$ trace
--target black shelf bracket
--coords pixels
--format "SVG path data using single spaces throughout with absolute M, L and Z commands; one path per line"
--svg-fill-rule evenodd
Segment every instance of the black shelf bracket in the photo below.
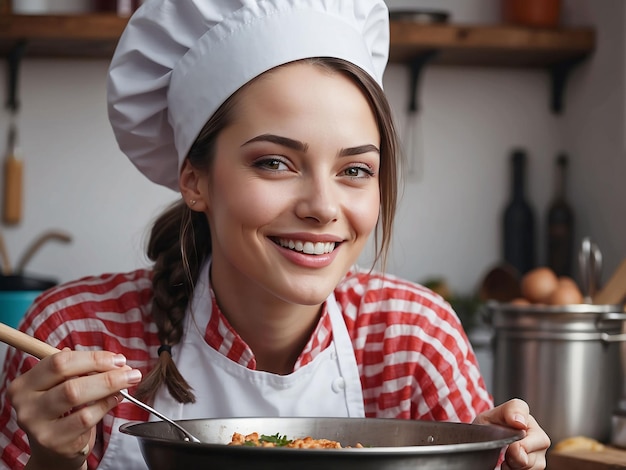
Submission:
M 18 75 L 20 64 L 25 52 L 27 41 L 25 40 L 20 40 L 12 47 L 7 56 L 7 72 L 8 76 L 7 83 L 7 93 L 6 108 L 9 109 L 11 113 L 16 114 L 20 105 L 18 95 Z
M 582 62 L 585 58 L 575 58 L 557 64 L 550 67 L 549 70 L 551 81 L 551 110 L 556 114 L 562 114 L 564 107 L 564 98 L 567 82 L 572 70 Z
M 423 68 L 437 55 L 438 51 L 433 49 L 434 50 L 428 50 L 415 57 L 409 62 L 410 76 L 410 80 L 409 84 L 410 88 L 409 93 L 409 102 L 408 109 L 409 113 L 416 113 L 419 109 L 418 93 L 419 83 Z

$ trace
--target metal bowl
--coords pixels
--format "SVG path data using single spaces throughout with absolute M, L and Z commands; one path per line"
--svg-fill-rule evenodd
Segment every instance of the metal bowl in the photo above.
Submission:
M 119 428 L 121 432 L 137 437 L 145 460 L 150 470 L 169 470 L 175 468 L 190 470 L 228 470 L 243 469 L 266 470 L 310 470 L 323 468 L 327 470 L 402 470 L 406 469 L 493 470 L 497 465 L 501 451 L 509 444 L 522 438 L 524 432 L 497 426 L 409 420 L 363 418 L 218 418 L 176 421 L 201 440 L 201 445 L 182 441 L 180 433 L 166 422 L 126 423 Z M 281 434 L 291 439 L 309 436 L 339 441 L 343 449 L 308 449 L 264 448 L 241 446 L 227 446 L 234 432 L 245 434 L 256 432 L 267 435 Z M 365 448 L 344 448 L 361 443 Z

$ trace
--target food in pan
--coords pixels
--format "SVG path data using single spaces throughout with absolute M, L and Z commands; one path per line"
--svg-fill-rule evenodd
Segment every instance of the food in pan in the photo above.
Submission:
M 256 432 L 246 435 L 235 432 L 232 437 L 231 442 L 227 445 L 241 446 L 264 447 L 279 447 L 292 448 L 315 449 L 322 449 L 343 448 L 339 442 L 326 439 L 314 439 L 309 436 L 304 438 L 290 439 L 277 433 L 273 435 L 260 435 Z M 355 448 L 362 448 L 362 444 L 356 444 Z

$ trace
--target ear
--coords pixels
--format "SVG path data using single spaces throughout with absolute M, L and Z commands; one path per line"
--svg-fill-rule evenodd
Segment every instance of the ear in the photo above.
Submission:
M 207 182 L 206 177 L 203 172 L 195 168 L 190 163 L 186 158 L 183 163 L 179 177 L 179 189 L 184 200 L 191 210 L 202 212 L 206 210 L 208 206 L 208 201 L 206 196 Z

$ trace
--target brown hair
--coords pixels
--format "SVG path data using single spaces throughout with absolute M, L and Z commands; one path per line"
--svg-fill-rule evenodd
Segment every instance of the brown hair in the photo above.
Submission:
M 155 221 L 149 239 L 147 254 L 154 263 L 152 315 L 158 328 L 158 335 L 166 353 L 159 352 L 157 363 L 140 384 L 136 393 L 139 398 L 151 402 L 160 386 L 164 383 L 173 397 L 182 404 L 196 401 L 192 390 L 176 368 L 168 348 L 178 343 L 182 337 L 185 313 L 203 262 L 211 253 L 210 228 L 204 214 L 190 210 L 182 200 L 174 204 Z M 375 235 L 377 249 L 374 264 L 378 262 L 385 267 L 397 202 L 398 180 L 398 144 L 390 107 L 383 91 L 370 75 L 351 63 L 335 58 L 303 59 L 302 61 L 345 74 L 361 89 L 368 100 L 376 118 L 381 138 L 380 152 L 381 158 L 379 180 L 381 208 Z M 214 158 L 217 135 L 232 122 L 239 92 L 235 92 L 209 120 L 190 149 L 187 158 L 194 167 L 209 171 Z

